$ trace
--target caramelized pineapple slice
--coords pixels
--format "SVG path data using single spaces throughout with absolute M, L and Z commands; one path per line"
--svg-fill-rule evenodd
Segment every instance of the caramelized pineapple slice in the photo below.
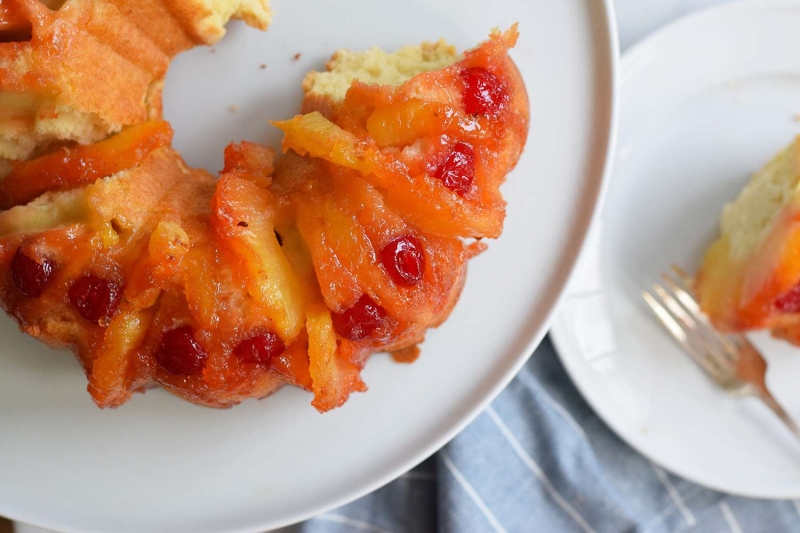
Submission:
M 0 209 L 5 209 L 28 202 L 48 191 L 73 189 L 130 168 L 142 161 L 147 155 L 156 149 L 170 144 L 174 133 L 168 123 L 163 121 L 153 121 L 130 127 L 104 141 L 85 146 L 65 147 L 45 156 L 16 164 L 11 173 L 0 182 Z
M 281 249 L 275 233 L 274 222 L 277 216 L 278 200 L 274 195 L 251 182 L 228 174 L 221 177 L 212 201 L 212 226 L 238 263 L 237 267 L 242 269 L 250 293 L 270 314 L 274 321 L 278 333 L 287 344 L 297 337 L 304 324 L 304 310 L 306 303 L 306 292 Z
M 101 407 L 116 407 L 126 402 L 132 394 L 132 378 L 134 374 L 134 356 L 146 337 L 152 321 L 152 311 L 122 311 L 113 318 L 104 335 L 101 345 L 95 354 L 89 379 L 88 389 L 96 404 Z
M 237 177 L 251 181 L 263 188 L 269 187 L 272 181 L 271 177 L 274 170 L 274 163 L 275 153 L 272 148 L 246 141 L 236 144 L 230 144 L 225 148 L 224 157 L 225 164 L 221 174 L 235 173 Z
M 422 148 L 432 143 L 423 143 L 408 152 L 413 155 L 413 161 L 405 160 L 396 149 L 380 151 L 377 141 L 370 137 L 362 139 L 334 124 L 317 112 L 305 115 L 300 115 L 288 121 L 273 123 L 285 133 L 283 144 L 284 150 L 291 149 L 302 155 L 307 154 L 356 171 L 366 180 L 383 191 L 388 206 L 402 213 L 406 219 L 422 229 L 445 237 L 498 237 L 501 231 L 505 204 L 497 190 L 484 190 L 472 186 L 463 197 L 447 187 L 444 181 L 429 175 L 425 159 L 427 154 L 421 154 Z M 474 155 L 467 155 L 460 159 L 455 157 L 456 165 L 463 159 L 470 175 L 474 174 Z M 447 155 L 433 154 L 428 157 L 441 159 L 444 166 Z M 452 172 L 460 172 L 461 168 L 455 168 Z
M 350 307 L 365 294 L 369 294 L 395 319 L 411 323 L 438 324 L 451 306 L 451 298 L 460 288 L 466 260 L 463 244 L 457 239 L 427 235 L 406 224 L 398 214 L 386 207 L 380 194 L 372 187 L 355 176 L 323 176 L 332 188 L 326 191 L 324 185 L 313 181 L 312 192 L 294 194 L 298 227 L 311 252 L 325 301 L 333 311 L 341 312 Z M 398 271 L 398 260 L 410 265 L 414 272 L 404 273 Z M 405 247 L 406 251 L 398 257 L 395 246 Z M 414 246 L 415 256 L 409 255 L 408 246 Z
M 346 359 L 338 348 L 336 335 L 334 331 L 330 311 L 323 304 L 315 303 L 310 305 L 307 310 L 307 328 L 309 340 L 308 350 L 314 398 L 312 405 L 322 412 L 330 410 L 340 406 L 347 400 L 352 392 L 364 392 L 367 388 L 360 377 L 360 369 L 351 361 Z

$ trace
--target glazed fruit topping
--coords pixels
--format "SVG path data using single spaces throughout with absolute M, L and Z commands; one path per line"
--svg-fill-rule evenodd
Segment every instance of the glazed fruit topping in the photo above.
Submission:
M 47 191 L 75 189 L 134 166 L 156 149 L 170 144 L 174 133 L 166 121 L 151 121 L 129 127 L 107 139 L 89 145 L 67 146 L 60 148 L 41 157 L 15 164 L 13 169 L 0 183 L 0 208 L 6 209 L 29 202 Z
M 12 260 L 11 267 L 12 278 L 14 285 L 19 292 L 25 296 L 33 298 L 39 297 L 48 283 L 55 268 L 55 264 L 50 259 L 43 259 L 39 262 L 31 258 L 18 248 Z
M 460 196 L 464 196 L 471 188 L 474 178 L 474 152 L 471 146 L 466 143 L 460 142 L 455 144 L 452 150 L 445 160 L 438 168 L 436 172 L 436 178 L 442 181 L 446 187 Z
M 779 311 L 785 313 L 800 313 L 800 284 L 799 284 L 778 298 L 775 302 L 775 308 Z
M 405 286 L 413 286 L 421 281 L 425 266 L 425 256 L 422 244 L 415 236 L 405 235 L 394 239 L 381 250 L 381 260 L 384 267 L 395 283 Z
M 90 274 L 76 280 L 69 289 L 69 300 L 83 318 L 91 322 L 100 322 L 104 325 L 116 312 L 122 297 L 121 287 L 113 281 L 95 276 Z
M 286 347 L 276 333 L 268 332 L 244 340 L 237 345 L 233 352 L 236 357 L 241 361 L 266 366 L 275 358 L 279 356 L 284 352 Z
M 345 338 L 355 341 L 363 339 L 369 336 L 385 322 L 388 315 L 383 307 L 379 305 L 367 295 L 365 294 L 351 307 L 342 313 L 332 313 L 332 319 L 333 325 L 338 334 Z
M 480 114 L 493 116 L 499 113 L 508 101 L 509 97 L 506 87 L 497 77 L 486 69 L 481 67 L 466 68 L 461 73 L 461 77 L 464 83 L 464 87 L 462 95 L 465 111 L 469 114 Z
M 207 354 L 194 337 L 194 330 L 189 326 L 182 326 L 164 333 L 161 344 L 155 355 L 157 361 L 169 374 L 180 376 L 190 376 L 200 371 L 204 366 L 207 358 Z

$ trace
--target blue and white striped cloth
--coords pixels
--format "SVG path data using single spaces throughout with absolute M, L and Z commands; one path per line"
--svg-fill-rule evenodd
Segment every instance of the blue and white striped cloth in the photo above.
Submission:
M 533 532 L 620 533 L 627 532 L 658 533 L 671 532 L 712 533 L 779 533 L 800 531 L 800 503 L 750 500 L 710 491 L 666 472 L 627 446 L 598 419 L 573 386 L 547 339 L 509 386 L 477 419 L 435 456 L 387 486 L 355 502 L 304 523 L 284 529 L 281 533 L 410 533 Z

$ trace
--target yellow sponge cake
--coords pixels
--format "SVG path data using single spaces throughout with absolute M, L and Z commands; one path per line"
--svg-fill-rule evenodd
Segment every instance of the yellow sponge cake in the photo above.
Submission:
M 800 212 L 800 136 L 753 177 L 734 202 L 725 207 L 721 221 L 721 236 L 707 251 L 703 265 L 697 277 L 696 290 L 702 307 L 717 327 L 724 330 L 772 329 L 774 333 L 800 344 Z

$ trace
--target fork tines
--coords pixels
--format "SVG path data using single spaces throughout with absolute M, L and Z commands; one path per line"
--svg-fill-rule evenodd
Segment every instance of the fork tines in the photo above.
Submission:
M 693 278 L 674 264 L 668 273 L 662 275 L 662 283 L 655 283 L 650 291 L 643 291 L 642 296 L 661 323 L 690 357 L 725 391 L 739 395 L 754 395 L 760 398 L 799 439 L 800 429 L 791 417 L 767 389 L 765 379 L 767 364 L 763 357 L 743 335 L 721 333 L 715 329 L 701 310 L 699 305 L 692 295 Z
M 643 291 L 642 296 L 664 327 L 676 341 L 706 373 L 720 385 L 726 388 L 734 388 L 743 384 L 736 379 L 736 363 L 738 359 L 739 347 L 733 339 L 717 332 L 711 325 L 692 295 L 692 278 L 685 271 L 673 265 L 670 271 L 662 275 L 662 283 L 655 283 L 650 291 Z

